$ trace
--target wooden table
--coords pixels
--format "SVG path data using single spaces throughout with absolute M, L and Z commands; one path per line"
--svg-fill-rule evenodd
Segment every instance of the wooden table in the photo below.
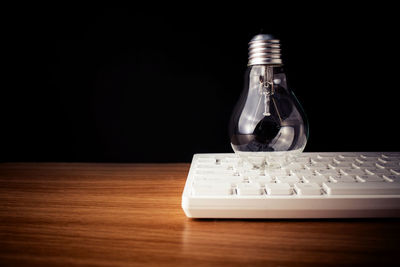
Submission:
M 400 262 L 397 258 L 400 254 L 400 221 L 394 219 L 376 220 L 196 220 L 187 218 L 180 207 L 182 191 L 190 164 L 98 164 L 64 163 L 1 163 L 0 168 L 0 265 L 98 265 L 117 266 L 153 264 L 161 266 L 228 265 L 277 265 L 281 266 L 318 264 L 330 265 L 359 263 L 364 264 L 390 263 L 395 264 Z

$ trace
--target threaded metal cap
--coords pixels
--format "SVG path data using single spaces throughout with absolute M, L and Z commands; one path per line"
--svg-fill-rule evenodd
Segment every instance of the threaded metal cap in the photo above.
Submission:
M 280 41 L 271 35 L 267 34 L 260 34 L 253 37 L 249 43 L 249 53 L 248 66 L 253 65 L 263 65 L 282 64 L 281 56 Z

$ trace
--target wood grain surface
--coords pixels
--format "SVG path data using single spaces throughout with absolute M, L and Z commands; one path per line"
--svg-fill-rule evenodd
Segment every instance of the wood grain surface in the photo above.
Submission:
M 107 164 L 61 163 L 1 163 L 0 168 L 0 265 L 23 265 L 72 266 L 76 265 L 119 266 L 144 265 L 171 266 L 224 265 L 271 266 L 360 264 L 371 265 L 384 264 L 395 265 L 400 262 L 400 221 L 395 219 L 364 220 L 196 220 L 187 218 L 180 207 L 181 195 L 190 164 Z

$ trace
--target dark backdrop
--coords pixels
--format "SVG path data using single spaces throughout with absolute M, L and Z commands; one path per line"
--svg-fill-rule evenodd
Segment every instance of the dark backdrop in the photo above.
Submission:
M 397 66 L 390 63 L 398 60 L 397 47 L 398 21 L 389 6 L 381 7 L 364 5 L 352 8 L 345 6 L 314 6 L 306 12 L 292 7 L 280 7 L 279 12 L 263 11 L 265 7 L 250 10 L 179 9 L 175 12 L 146 10 L 135 8 L 112 8 L 48 7 L 43 6 L 21 7 L 9 9 L 2 40 L 8 46 L 3 52 L 7 58 L 2 86 L 1 125 L 1 161 L 65 161 L 164 162 L 189 161 L 195 152 L 231 152 L 227 128 L 230 115 L 242 89 L 247 61 L 247 44 L 253 35 L 263 32 L 276 34 L 281 40 L 289 84 L 301 102 L 308 116 L 311 134 L 305 151 L 400 151 L 398 126 L 399 102 L 397 98 L 398 83 Z

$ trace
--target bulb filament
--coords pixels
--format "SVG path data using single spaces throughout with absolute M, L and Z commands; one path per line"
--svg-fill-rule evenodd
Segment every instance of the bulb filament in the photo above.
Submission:
M 273 81 L 273 68 L 268 66 L 265 69 L 264 75 L 260 75 L 260 91 L 264 96 L 264 110 L 263 115 L 265 116 L 269 116 L 271 115 L 270 110 L 270 96 L 274 94 Z
M 269 92 L 263 92 L 264 98 L 264 111 L 263 115 L 265 116 L 269 116 L 271 115 L 270 112 L 269 108 L 270 104 L 270 99 Z

